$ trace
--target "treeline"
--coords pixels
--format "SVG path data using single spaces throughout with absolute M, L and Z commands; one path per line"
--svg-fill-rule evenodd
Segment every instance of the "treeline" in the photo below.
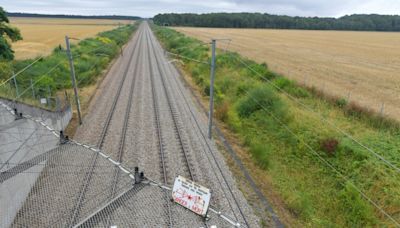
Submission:
M 31 17 L 50 18 L 66 18 L 85 19 L 105 19 L 124 20 L 137 20 L 141 19 L 140 17 L 136 16 L 131 16 L 111 15 L 107 15 L 91 16 L 75 15 L 71 15 L 53 14 L 55 15 L 49 14 L 42 14 L 22 13 L 17 13 L 7 12 L 7 16 L 10 17 Z
M 400 31 L 400 16 L 398 15 L 357 14 L 353 15 L 348 15 L 338 18 L 308 17 L 295 17 L 256 13 L 221 13 L 199 14 L 158 14 L 153 18 L 154 22 L 159 25 L 182 26 L 207 27 L 236 28 L 264 28 L 287 29 L 327 30 L 345 30 L 368 31 Z

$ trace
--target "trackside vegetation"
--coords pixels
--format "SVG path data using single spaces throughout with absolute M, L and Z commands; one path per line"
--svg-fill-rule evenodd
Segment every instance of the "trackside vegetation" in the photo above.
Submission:
M 218 50 L 215 86 L 215 94 L 216 118 L 230 129 L 239 140 L 246 151 L 250 153 L 257 168 L 270 177 L 274 190 L 278 192 L 291 216 L 297 222 L 291 226 L 322 227 L 393 227 L 397 225 L 366 199 L 367 197 L 374 202 L 391 217 L 400 223 L 400 173 L 387 165 L 370 152 L 336 129 L 340 128 L 384 158 L 393 165 L 400 167 L 400 132 L 397 124 L 390 121 L 386 122 L 373 115 L 368 115 L 340 99 L 331 100 L 324 97 L 313 89 L 303 88 L 294 82 L 269 70 L 267 64 L 259 64 L 235 53 Z M 152 28 L 166 49 L 170 52 L 206 62 L 210 62 L 210 49 L 206 44 L 170 29 L 153 25 Z M 208 96 L 209 88 L 209 65 L 191 61 L 181 58 L 182 68 L 186 74 L 190 75 L 204 97 Z M 297 102 L 304 104 L 311 109 L 302 107 Z M 321 117 L 329 119 L 330 125 Z M 244 66 L 242 62 L 248 65 L 251 69 Z
M 121 53 L 122 47 L 130 38 L 132 34 L 137 28 L 137 24 L 128 24 L 109 31 L 99 33 L 96 37 L 85 39 L 76 44 L 72 45 L 71 49 L 73 57 L 77 81 L 80 88 L 95 83 L 102 71 L 106 69 L 109 64 L 115 57 Z M 71 88 L 70 70 L 65 48 L 61 45 L 54 48 L 51 55 L 42 58 L 21 74 L 16 77 L 19 94 L 23 94 L 17 101 L 27 102 L 37 100 L 41 97 L 48 97 L 53 95 L 62 90 Z M 28 60 L 0 61 L 0 84 L 12 76 L 14 72 L 18 72 L 35 61 L 33 58 Z M 14 81 L 10 80 L 9 82 L 0 88 L 0 96 L 8 98 L 15 98 L 17 94 Z M 33 83 L 33 92 L 31 87 Z M 34 93 L 35 97 L 32 97 Z

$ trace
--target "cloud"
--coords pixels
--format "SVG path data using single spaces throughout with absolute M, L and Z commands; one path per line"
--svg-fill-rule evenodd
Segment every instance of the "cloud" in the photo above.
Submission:
M 136 15 L 144 17 L 151 17 L 158 13 L 167 13 L 172 12 L 181 13 L 234 12 L 265 12 L 273 14 L 281 14 L 295 16 L 340 16 L 345 14 L 360 13 L 399 14 L 400 8 L 399 0 L 245 0 L 193 0 L 191 1 L 185 0 L 115 0 L 111 1 L 107 0 L 5 0 L 0 0 L 0 6 L 3 6 L 7 11 L 14 12 L 44 13 L 53 14 L 73 14 L 96 15 L 108 15 L 112 14 L 127 15 Z

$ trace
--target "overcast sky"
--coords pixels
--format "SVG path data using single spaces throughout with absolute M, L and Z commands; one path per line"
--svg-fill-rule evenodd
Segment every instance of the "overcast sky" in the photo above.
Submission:
M 226 12 L 265 12 L 273 14 L 282 14 L 294 16 L 329 16 L 338 17 L 346 14 L 361 13 L 396 14 L 400 14 L 400 0 L 245 0 L 146 0 L 0 0 L 0 4 L 6 11 L 13 12 L 43 13 L 48 14 L 99 15 L 109 15 L 114 14 L 147 17 L 151 17 L 159 13 L 189 13 Z

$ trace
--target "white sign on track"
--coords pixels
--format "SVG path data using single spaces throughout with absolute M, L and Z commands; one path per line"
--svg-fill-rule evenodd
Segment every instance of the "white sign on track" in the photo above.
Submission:
M 172 193 L 173 200 L 177 203 L 186 208 L 199 215 L 205 216 L 208 210 L 209 205 L 211 197 L 211 193 L 210 189 L 204 187 L 190 180 L 180 176 L 178 176 L 175 180 Z

